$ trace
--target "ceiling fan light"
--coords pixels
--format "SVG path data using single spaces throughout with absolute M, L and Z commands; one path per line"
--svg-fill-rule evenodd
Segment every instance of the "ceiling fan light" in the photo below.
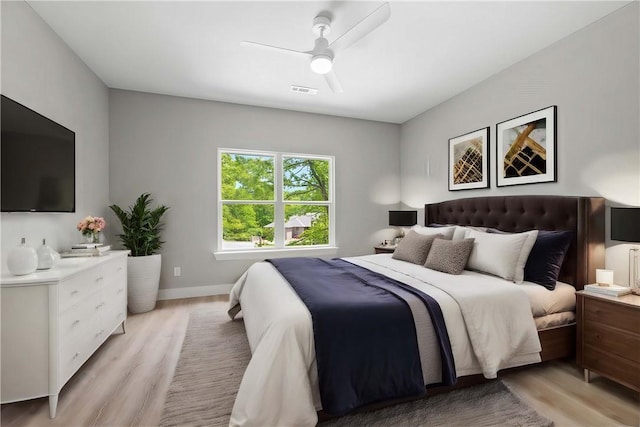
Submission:
M 312 71 L 318 74 L 326 74 L 331 71 L 332 67 L 332 59 L 330 56 L 321 54 L 313 56 L 311 60 L 310 66 Z

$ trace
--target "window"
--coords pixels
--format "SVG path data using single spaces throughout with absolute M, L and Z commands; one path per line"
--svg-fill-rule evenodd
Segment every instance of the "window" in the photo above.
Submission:
M 280 249 L 297 249 L 334 246 L 333 158 L 328 156 L 307 155 L 220 149 L 218 153 L 219 188 L 218 197 L 218 251 L 223 252 Z

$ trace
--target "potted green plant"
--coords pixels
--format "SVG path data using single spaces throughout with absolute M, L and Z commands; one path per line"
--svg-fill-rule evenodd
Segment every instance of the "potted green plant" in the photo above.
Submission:
M 141 313 L 152 310 L 155 306 L 158 292 L 161 267 L 161 254 L 156 253 L 161 249 L 164 242 L 160 239 L 160 233 L 164 225 L 161 221 L 163 215 L 169 208 L 165 206 L 159 206 L 153 209 L 149 206 L 153 200 L 149 193 L 143 193 L 126 211 L 114 204 L 108 207 L 116 214 L 122 226 L 122 234 L 117 235 L 124 247 L 130 251 L 128 259 L 128 309 L 133 313 Z

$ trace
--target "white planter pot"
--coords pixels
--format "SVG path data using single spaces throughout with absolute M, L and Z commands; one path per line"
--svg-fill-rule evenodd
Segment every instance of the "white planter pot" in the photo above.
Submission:
M 133 257 L 128 257 L 128 270 L 127 274 L 128 280 L 128 308 L 131 313 L 141 313 L 149 311 L 155 307 L 158 293 L 161 268 L 161 254 L 156 255 Z

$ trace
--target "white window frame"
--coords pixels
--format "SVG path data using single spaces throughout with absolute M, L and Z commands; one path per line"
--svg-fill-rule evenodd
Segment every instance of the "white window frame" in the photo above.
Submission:
M 259 259 L 292 256 L 312 256 L 335 255 L 338 249 L 335 240 L 335 156 L 239 149 L 218 148 L 217 154 L 217 249 L 214 253 L 216 260 Z M 222 200 L 222 170 L 221 158 L 224 153 L 240 154 L 256 156 L 268 156 L 274 158 L 274 200 Z M 224 204 L 263 204 L 274 205 L 274 247 L 263 248 L 223 249 L 223 226 L 222 213 Z M 324 160 L 329 162 L 329 201 L 284 201 L 283 196 L 283 161 L 284 157 Z M 329 243 L 325 245 L 293 246 L 285 246 L 284 211 L 285 205 L 306 205 L 327 206 L 329 217 Z

